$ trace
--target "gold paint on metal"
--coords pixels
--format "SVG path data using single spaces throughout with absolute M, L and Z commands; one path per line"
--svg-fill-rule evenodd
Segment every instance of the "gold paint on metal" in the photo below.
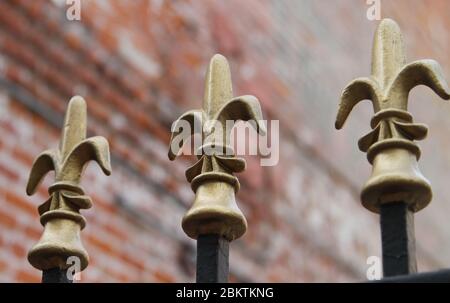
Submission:
M 247 229 L 246 219 L 236 204 L 235 194 L 239 189 L 239 182 L 234 174 L 245 170 L 246 164 L 245 160 L 235 156 L 230 144 L 231 128 L 224 132 L 227 120 L 233 120 L 254 121 L 253 125 L 260 134 L 265 134 L 265 125 L 261 123 L 262 115 L 259 101 L 256 97 L 247 95 L 233 98 L 231 75 L 229 65 L 224 56 L 217 54 L 211 59 L 206 76 L 203 109 L 187 111 L 174 124 L 173 130 L 177 130 L 182 122 L 189 122 L 191 131 L 188 135 L 181 139 L 183 144 L 187 137 L 201 132 L 203 139 L 197 162 L 186 171 L 186 177 L 196 195 L 193 205 L 182 220 L 182 227 L 188 236 L 195 239 L 200 235 L 214 234 L 222 236 L 230 241 L 241 237 Z M 169 156 L 170 160 L 174 160 L 178 154 L 172 149 L 172 142 L 182 136 L 181 132 L 174 131 L 170 141 Z M 208 154 L 204 151 L 209 147 L 214 147 L 214 152 Z M 196 129 L 196 125 L 202 128 Z M 221 127 L 216 127 L 219 123 Z
M 372 174 L 362 189 L 361 198 L 363 206 L 374 212 L 379 213 L 380 204 L 402 201 L 408 204 L 411 210 L 416 212 L 427 206 L 432 197 L 432 191 L 428 180 L 421 174 L 417 162 L 420 156 L 420 148 L 412 141 L 425 139 L 427 132 L 427 125 L 414 123 L 412 116 L 407 110 L 409 92 L 418 85 L 425 85 L 429 87 L 443 99 L 450 99 L 450 90 L 445 80 L 440 66 L 435 60 L 419 60 L 406 65 L 406 58 L 403 38 L 399 27 L 393 20 L 384 19 L 377 28 L 374 39 L 372 63 L 372 76 L 364 78 L 359 78 L 351 82 L 343 91 L 335 125 L 337 129 L 341 129 L 352 109 L 358 102 L 367 99 L 372 101 L 375 114 L 371 120 L 371 132 L 359 140 L 358 144 L 361 151 L 367 152 L 368 161 L 373 165 Z
M 86 104 L 83 98 L 76 96 L 70 100 L 66 114 L 59 148 L 45 151 L 38 156 L 34 162 L 30 173 L 26 190 L 28 195 L 33 195 L 44 177 L 49 171 L 55 171 L 55 183 L 48 190 L 50 196 L 48 200 L 38 207 L 41 223 L 44 227 L 44 231 L 38 243 L 29 251 L 28 258 L 31 265 L 40 270 L 55 268 L 66 269 L 70 264 L 66 264 L 68 258 L 74 256 L 80 259 L 81 271 L 88 266 L 88 254 L 81 243 L 80 232 L 86 225 L 86 220 L 80 213 L 80 209 L 87 209 L 92 206 L 92 202 L 79 185 L 82 174 L 90 159 L 96 161 L 107 176 L 111 173 L 109 146 L 107 140 L 103 137 L 97 136 L 86 139 L 87 117 Z

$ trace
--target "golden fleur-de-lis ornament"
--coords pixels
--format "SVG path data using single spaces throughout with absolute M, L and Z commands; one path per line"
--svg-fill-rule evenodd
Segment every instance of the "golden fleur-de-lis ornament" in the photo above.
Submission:
M 439 65 L 435 60 L 421 60 L 406 64 L 405 48 L 401 32 L 397 24 L 389 19 L 384 19 L 378 26 L 374 39 L 372 65 L 372 76 L 365 78 L 359 78 L 350 83 L 343 91 L 335 125 L 338 130 L 342 127 L 352 109 L 359 101 L 367 99 L 372 101 L 375 114 L 371 120 L 372 131 L 358 141 L 360 151 L 367 152 L 368 161 L 373 165 L 372 174 L 364 186 L 361 195 L 362 204 L 368 209 L 377 213 L 381 204 L 393 202 L 404 202 L 408 204 L 410 209 L 416 212 L 423 208 L 431 201 L 432 195 L 430 184 L 420 171 L 417 162 L 420 156 L 420 148 L 412 141 L 425 139 L 427 132 L 426 125 L 413 122 L 413 117 L 407 110 L 409 92 L 417 85 L 425 85 L 429 87 L 443 99 L 450 99 L 450 91 Z
M 226 127 L 227 121 L 241 120 L 254 122 L 252 124 L 260 134 L 265 133 L 265 126 L 262 122 L 262 115 L 259 101 L 254 96 L 244 96 L 233 98 L 231 75 L 228 63 L 224 56 L 216 54 L 211 59 L 206 76 L 203 109 L 189 111 L 184 114 L 173 124 L 169 152 L 169 159 L 174 160 L 179 151 L 180 145 L 174 144 L 174 140 L 178 140 L 182 145 L 187 138 L 196 133 L 201 133 L 203 141 L 200 150 L 197 154 L 199 159 L 195 164 L 186 171 L 186 177 L 196 195 L 193 205 L 182 220 L 182 226 L 187 235 L 195 239 L 200 235 L 219 235 L 231 241 L 240 237 L 244 234 L 247 228 L 246 219 L 238 207 L 235 200 L 235 194 L 239 189 L 239 181 L 233 174 L 245 170 L 245 160 L 236 157 L 230 143 L 231 127 Z M 182 123 L 189 123 L 190 131 L 186 133 L 179 130 Z M 207 154 L 206 150 L 214 150 Z
M 88 255 L 81 242 L 80 231 L 86 226 L 86 220 L 80 213 L 80 209 L 87 209 L 92 206 L 92 202 L 79 185 L 81 176 L 86 165 L 90 160 L 95 160 L 106 175 L 110 175 L 111 171 L 108 141 L 104 138 L 99 136 L 86 139 L 87 116 L 85 100 L 77 96 L 70 100 L 66 114 L 59 148 L 45 151 L 38 156 L 34 162 L 30 173 L 26 190 L 28 195 L 34 194 L 43 177 L 50 171 L 55 171 L 55 183 L 48 190 L 50 196 L 48 200 L 38 207 L 41 223 L 44 227 L 44 231 L 38 243 L 29 251 L 28 260 L 36 268 L 43 270 L 57 268 L 64 269 L 68 267 L 67 260 L 71 256 L 80 258 L 81 271 L 88 266 Z

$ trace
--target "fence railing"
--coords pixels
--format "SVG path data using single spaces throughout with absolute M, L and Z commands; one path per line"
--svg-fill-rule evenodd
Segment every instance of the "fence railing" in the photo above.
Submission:
M 354 80 L 343 91 L 336 120 L 336 128 L 342 128 L 353 107 L 360 101 L 367 99 L 372 101 L 375 113 L 370 122 L 372 131 L 359 140 L 359 148 L 367 154 L 368 161 L 372 164 L 372 174 L 362 189 L 361 198 L 364 207 L 380 215 L 384 282 L 450 281 L 450 270 L 429 273 L 415 274 L 417 270 L 415 253 L 414 214 L 428 205 L 432 196 L 431 185 L 419 171 L 418 164 L 420 149 L 413 141 L 424 139 L 428 133 L 425 125 L 413 122 L 413 117 L 407 110 L 409 90 L 418 85 L 427 85 L 444 99 L 450 99 L 450 92 L 438 63 L 432 60 L 423 60 L 406 64 L 405 48 L 399 27 L 394 21 L 386 19 L 381 22 L 375 34 L 373 49 L 372 76 Z M 247 228 L 247 221 L 237 205 L 235 197 L 240 185 L 235 173 L 245 170 L 245 160 L 237 157 L 230 145 L 230 133 L 224 126 L 226 120 L 252 121 L 259 134 L 265 133 L 259 101 L 253 96 L 233 97 L 230 69 L 226 58 L 216 54 L 211 60 L 206 76 L 203 108 L 183 113 L 173 125 L 168 157 L 173 160 L 177 157 L 184 142 L 191 136 L 198 133 L 202 136 L 202 144 L 197 153 L 198 161 L 186 171 L 186 177 L 195 193 L 194 203 L 182 220 L 182 228 L 188 236 L 197 240 L 197 282 L 228 282 L 229 243 L 243 235 Z M 88 266 L 88 255 L 81 243 L 80 233 L 87 222 L 79 210 L 91 207 L 92 202 L 79 185 L 83 170 L 89 160 L 96 160 L 105 174 L 111 174 L 108 142 L 102 137 L 85 138 L 87 121 L 85 100 L 75 96 L 69 103 L 58 149 L 46 151 L 37 157 L 32 167 L 27 187 L 27 194 L 33 194 L 45 174 L 51 170 L 55 170 L 55 183 L 49 187 L 49 199 L 37 208 L 44 231 L 40 240 L 29 252 L 28 259 L 33 266 L 43 271 L 43 282 L 72 282 L 67 272 L 68 266 L 67 259 L 75 256 L 80 262 L 80 271 Z M 190 131 L 182 131 L 187 124 Z M 215 127 L 217 122 L 223 127 Z

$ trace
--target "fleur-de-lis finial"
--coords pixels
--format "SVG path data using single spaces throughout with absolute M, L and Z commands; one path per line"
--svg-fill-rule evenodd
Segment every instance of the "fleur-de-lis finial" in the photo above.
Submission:
M 379 212 L 380 204 L 398 201 L 402 201 L 409 204 L 411 210 L 417 211 L 423 208 L 431 201 L 432 193 L 429 183 L 419 171 L 417 161 L 420 156 L 420 148 L 412 141 L 424 139 L 427 134 L 427 127 L 423 124 L 413 123 L 413 118 L 407 110 L 409 92 L 417 85 L 425 85 L 429 87 L 443 99 L 450 99 L 450 91 L 439 65 L 435 60 L 419 60 L 406 65 L 405 47 L 400 29 L 394 21 L 389 19 L 384 19 L 378 27 L 374 39 L 371 77 L 359 78 L 351 82 L 343 91 L 335 125 L 337 129 L 342 128 L 353 107 L 360 101 L 367 99 L 372 101 L 375 114 L 371 121 L 372 131 L 359 140 L 359 149 L 367 153 L 368 160 L 373 166 L 372 175 L 362 190 L 361 198 L 364 206 L 373 212 Z
M 179 151 L 180 145 L 174 144 L 175 140 L 183 144 L 187 137 L 200 132 L 204 141 L 198 156 L 199 160 L 186 171 L 186 176 L 196 194 L 193 206 L 183 218 L 182 226 L 187 235 L 195 239 L 200 235 L 210 234 L 219 235 L 230 241 L 240 237 L 246 231 L 247 225 L 245 217 L 236 205 L 235 194 L 239 188 L 239 181 L 233 174 L 245 170 L 245 160 L 235 156 L 230 144 L 231 129 L 226 128 L 226 122 L 230 120 L 255 121 L 253 125 L 260 134 L 265 133 L 265 125 L 261 123 L 262 114 L 259 102 L 254 96 L 244 96 L 233 98 L 231 75 L 228 63 L 224 56 L 216 54 L 210 61 L 206 77 L 203 109 L 189 111 L 185 113 L 173 124 L 169 150 L 169 158 L 174 161 Z M 180 132 L 183 123 L 189 123 L 191 132 Z M 213 148 L 214 152 L 206 154 L 205 150 Z
M 85 219 L 80 213 L 80 209 L 86 209 L 92 207 L 92 202 L 79 185 L 80 179 L 88 161 L 95 160 L 107 176 L 111 173 L 109 150 L 109 145 L 105 138 L 98 136 L 86 139 L 87 117 L 86 104 L 83 98 L 77 96 L 70 99 L 64 122 L 59 148 L 45 151 L 38 156 L 34 162 L 30 173 L 26 190 L 28 195 L 34 194 L 39 184 L 48 172 L 54 170 L 55 174 L 55 183 L 49 187 L 50 198 L 38 207 L 41 223 L 44 227 L 44 232 L 38 243 L 31 249 L 28 255 L 29 262 L 35 267 L 41 270 L 56 268 L 64 269 L 68 267 L 67 258 L 74 256 L 80 259 L 81 271 L 88 266 L 88 255 L 81 242 L 80 235 L 80 230 L 84 228 L 86 223 Z

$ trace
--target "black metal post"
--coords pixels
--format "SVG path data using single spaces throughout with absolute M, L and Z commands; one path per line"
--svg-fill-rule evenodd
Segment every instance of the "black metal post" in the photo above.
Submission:
M 417 267 L 415 253 L 414 217 L 413 212 L 409 209 L 407 204 L 403 202 L 395 202 L 382 205 L 380 211 L 380 219 L 382 242 L 383 271 L 384 277 L 390 277 L 400 275 L 405 275 L 417 272 Z
M 229 241 L 218 235 L 200 235 L 197 240 L 197 264 L 196 283 L 228 283 L 229 263 Z
M 67 270 L 59 269 L 61 268 L 51 268 L 53 269 L 44 270 L 43 272 L 42 279 L 42 283 L 73 283 L 73 280 L 71 280 L 67 278 Z

